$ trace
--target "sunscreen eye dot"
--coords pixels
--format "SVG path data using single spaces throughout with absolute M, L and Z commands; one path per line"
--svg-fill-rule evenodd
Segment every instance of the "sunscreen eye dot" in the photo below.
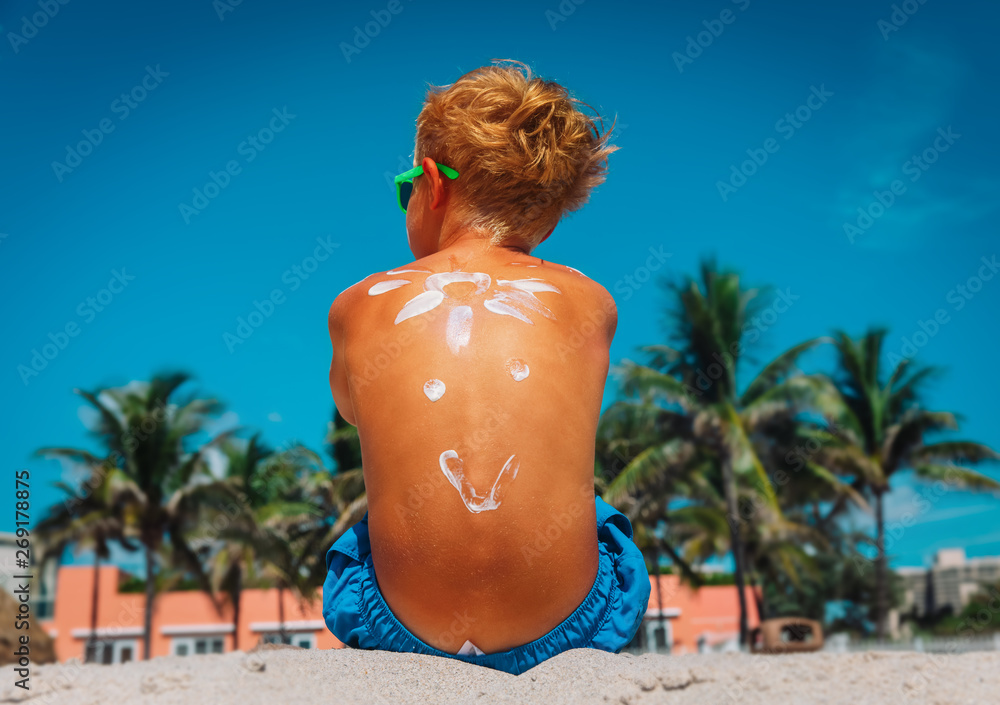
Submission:
M 529 369 L 526 363 L 522 360 L 515 358 L 511 358 L 505 363 L 506 370 L 515 381 L 521 381 L 527 378 L 529 374 Z
M 435 402 L 441 398 L 445 392 L 446 388 L 444 383 L 440 380 L 436 379 L 431 379 L 426 382 L 423 387 L 424 393 L 431 402 Z

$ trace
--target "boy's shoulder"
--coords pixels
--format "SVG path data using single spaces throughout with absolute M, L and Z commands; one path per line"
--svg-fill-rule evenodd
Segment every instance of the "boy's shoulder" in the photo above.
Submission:
M 573 267 L 546 260 L 538 260 L 533 264 L 523 264 L 519 266 L 508 266 L 504 276 L 496 276 L 497 281 L 506 280 L 547 279 L 551 283 L 574 295 L 574 298 L 587 300 L 589 307 L 596 307 L 612 319 L 617 319 L 617 308 L 612 296 L 604 286 Z M 413 282 L 413 277 L 428 276 L 435 273 L 435 268 L 418 260 L 386 270 L 373 273 L 342 291 L 335 299 L 330 310 L 330 323 L 337 319 L 342 320 L 346 312 L 357 307 L 372 296 L 390 291 L 395 288 Z
M 411 282 L 401 279 L 415 273 L 426 275 L 433 273 L 430 268 L 414 263 L 409 263 L 392 269 L 374 272 L 340 292 L 334 300 L 330 308 L 328 318 L 331 327 L 335 327 L 344 321 L 349 311 L 355 310 L 372 296 L 390 290 L 393 286 Z
M 540 274 L 529 274 L 528 277 L 551 277 L 557 285 L 565 288 L 575 294 L 577 298 L 584 298 L 588 303 L 588 307 L 602 310 L 612 320 L 617 320 L 617 308 L 613 297 L 605 287 L 579 270 L 567 265 L 549 261 L 543 261 L 538 269 L 528 269 L 527 272 L 536 272 Z
M 430 268 L 412 263 L 387 270 L 374 272 L 340 292 L 334 300 L 332 310 L 342 307 L 364 296 L 368 296 L 373 293 L 372 288 L 381 283 L 397 280 L 412 274 L 420 274 L 427 275 L 434 272 Z
M 604 286 L 595 280 L 589 277 L 579 270 L 563 264 L 552 262 L 545 262 L 546 265 L 554 270 L 562 272 L 566 277 L 570 277 L 572 281 L 579 283 L 581 287 L 587 290 L 603 300 L 607 300 L 614 306 L 614 299 Z

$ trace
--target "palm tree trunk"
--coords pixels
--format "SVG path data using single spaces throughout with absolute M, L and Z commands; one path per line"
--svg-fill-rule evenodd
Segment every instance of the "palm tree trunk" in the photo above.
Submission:
M 241 584 L 241 577 L 238 572 L 235 578 L 235 586 L 231 595 L 233 611 L 233 651 L 239 650 L 239 630 L 240 618 L 241 596 L 242 585 Z
M 880 641 L 885 639 L 887 635 L 887 609 L 886 560 L 884 537 L 884 518 L 883 499 L 884 489 L 878 487 L 875 491 L 877 544 L 877 552 L 875 568 L 876 614 L 876 636 Z
M 95 547 L 94 565 L 93 569 L 94 571 L 92 591 L 91 622 L 90 634 L 85 649 L 85 663 L 97 658 L 96 657 L 97 631 L 98 617 L 99 595 L 99 572 L 100 556 L 98 551 Z
M 279 617 L 279 633 L 282 643 L 285 643 L 287 636 L 285 628 L 284 603 L 283 599 L 284 591 L 284 585 L 283 581 L 279 581 L 278 585 Z
M 763 587 L 758 585 L 756 578 L 756 573 L 751 573 L 749 582 L 753 593 L 760 621 L 767 619 L 767 607 Z
M 152 615 L 155 596 L 155 582 L 154 559 L 152 549 L 150 545 L 146 544 L 145 549 L 146 585 L 146 593 L 143 636 L 143 659 L 148 661 L 151 657 L 151 647 Z
M 731 548 L 734 560 L 734 578 L 737 591 L 740 611 L 739 642 L 741 647 L 747 646 L 749 634 L 747 600 L 746 602 L 744 568 L 745 562 L 743 544 L 740 529 L 741 523 L 737 503 L 735 478 L 729 454 L 724 451 L 722 455 L 722 470 L 726 499 L 731 538 Z
M 665 613 L 664 615 L 665 606 L 663 602 L 661 577 L 660 574 L 660 557 L 658 548 L 654 542 L 653 551 L 653 556 L 657 595 L 657 600 L 659 608 L 658 617 L 659 627 L 662 631 L 666 636 L 665 623 Z M 654 649 L 658 650 L 658 645 L 654 643 Z

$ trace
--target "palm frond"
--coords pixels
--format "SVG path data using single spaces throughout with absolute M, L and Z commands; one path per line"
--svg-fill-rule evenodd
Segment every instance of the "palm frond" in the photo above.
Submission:
M 610 484 L 604 498 L 610 505 L 654 479 L 664 478 L 679 470 L 691 456 L 691 449 L 689 445 L 679 440 L 675 439 L 648 448 L 642 452 L 628 464 Z
M 983 474 L 971 469 L 954 465 L 925 463 L 913 466 L 916 476 L 922 479 L 932 481 L 942 481 L 957 488 L 973 490 L 980 490 L 993 491 L 1000 490 L 1000 482 Z
M 942 461 L 964 463 L 976 463 L 988 460 L 1000 460 L 1000 455 L 987 445 L 968 441 L 946 441 L 918 447 L 911 452 L 909 458 L 915 464 L 924 464 L 935 461 Z
M 760 396 L 772 388 L 777 381 L 789 374 L 794 368 L 802 354 L 821 344 L 832 343 L 834 339 L 824 336 L 805 341 L 791 348 L 780 355 L 767 365 L 748 386 L 741 397 L 740 404 L 744 406 L 750 405 Z

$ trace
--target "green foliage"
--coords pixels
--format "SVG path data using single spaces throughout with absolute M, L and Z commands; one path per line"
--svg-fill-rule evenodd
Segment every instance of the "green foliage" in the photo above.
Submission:
M 333 462 L 333 472 L 338 473 L 362 467 L 361 449 L 357 429 L 345 420 L 337 409 L 335 409 L 333 419 L 330 423 L 326 441 L 326 449 Z
M 765 614 L 824 618 L 826 603 L 837 600 L 844 608 L 838 625 L 860 632 L 884 625 L 883 616 L 900 598 L 899 580 L 889 572 L 882 550 L 873 563 L 859 548 L 872 540 L 847 533 L 843 519 L 850 506 L 876 512 L 878 536 L 882 535 L 882 502 L 893 473 L 911 468 L 917 477 L 967 489 L 996 489 L 1000 484 L 964 465 L 1000 458 L 991 448 L 971 441 L 926 442 L 927 434 L 958 427 L 954 414 L 928 411 L 922 405 L 922 390 L 939 371 L 902 362 L 884 375 L 881 367 L 884 331 L 874 329 L 857 341 L 842 333 L 801 342 L 775 358 L 743 388 L 740 361 L 749 354 L 759 333 L 747 336 L 747 322 L 754 320 L 762 298 L 757 290 L 743 288 L 737 274 L 704 262 L 699 279 L 688 278 L 669 287 L 675 304 L 668 314 L 668 344 L 646 345 L 647 365 L 626 360 L 617 367 L 623 397 L 605 410 L 599 425 L 596 450 L 596 471 L 606 499 L 627 513 L 636 527 L 637 543 L 647 552 L 668 553 L 685 577 L 698 575 L 691 566 L 731 552 L 737 565 L 736 583 L 743 571 L 762 589 Z M 830 375 L 800 373 L 795 366 L 803 353 L 830 342 L 838 353 L 837 369 Z
M 843 517 L 851 506 L 875 512 L 881 536 L 882 503 L 893 473 L 911 469 L 917 478 L 971 490 L 996 490 L 1000 483 L 966 466 L 999 458 L 989 447 L 967 440 L 928 441 L 932 434 L 958 428 L 955 414 L 924 409 L 921 393 L 938 371 L 902 362 L 889 371 L 882 367 L 883 330 L 872 330 L 856 341 L 844 333 L 803 341 L 774 358 L 751 380 L 742 376 L 759 334 L 752 324 L 761 308 L 760 291 L 744 288 L 738 274 L 706 261 L 698 275 L 672 284 L 666 343 L 644 347 L 645 365 L 626 360 L 615 368 L 623 393 L 600 417 L 595 449 L 595 484 L 605 499 L 628 514 L 651 571 L 678 575 L 692 585 L 750 585 L 760 590 L 765 615 L 824 619 L 828 602 L 840 603 L 843 614 L 830 626 L 866 634 L 900 598 L 900 582 L 888 569 L 881 545 L 874 563 L 868 557 L 872 540 L 847 531 Z M 91 430 L 102 452 L 60 447 L 42 449 L 38 453 L 73 463 L 85 471 L 81 486 L 62 485 L 66 500 L 53 506 L 37 528 L 43 552 L 58 556 L 69 546 L 93 547 L 98 562 L 107 559 L 111 542 L 144 553 L 150 580 L 126 579 L 122 591 L 146 592 L 148 617 L 158 590 L 205 589 L 220 610 L 228 602 L 237 621 L 241 592 L 248 587 L 276 586 L 311 600 L 325 577 L 325 550 L 367 511 L 359 435 L 335 409 L 324 447 L 333 467 L 300 443 L 269 449 L 258 434 L 248 438 L 233 431 L 209 438 L 205 424 L 222 410 L 219 402 L 192 394 L 187 375 L 166 374 L 122 387 L 78 392 L 98 416 Z M 1000 593 L 978 595 L 964 612 L 927 625 L 939 633 L 996 631 L 1000 622 Z M 831 375 L 801 373 L 796 367 L 803 354 L 828 342 L 837 350 L 837 367 Z M 731 553 L 735 563 L 734 574 L 703 573 L 697 567 Z
M 986 636 L 1000 632 L 1000 581 L 991 585 L 984 585 L 980 591 L 970 597 L 968 605 L 957 615 L 952 614 L 949 610 L 914 621 L 921 630 L 937 637 L 964 639 Z
M 960 623 L 958 630 L 959 636 L 971 636 L 976 634 L 1000 632 L 1000 581 L 990 586 L 984 586 L 982 590 L 971 597 L 969 603 L 959 615 Z
M 149 631 L 155 593 L 168 589 L 201 589 L 208 592 L 221 610 L 220 596 L 226 595 L 235 611 L 243 587 L 272 584 L 311 598 L 322 581 L 324 553 L 347 522 L 346 508 L 353 517 L 364 505 L 361 473 L 346 467 L 334 481 L 317 454 L 297 444 L 277 452 L 264 446 L 258 434 L 245 441 L 228 432 L 209 438 L 204 424 L 222 409 L 218 402 L 183 392 L 190 387 L 184 374 L 170 374 L 120 387 L 91 392 L 76 390 L 98 413 L 91 431 L 107 452 L 104 457 L 76 448 L 43 448 L 38 454 L 68 461 L 85 470 L 81 487 L 62 486 L 68 499 L 54 506 L 38 527 L 46 552 L 58 556 L 67 545 L 91 545 L 100 559 L 108 557 L 108 541 L 117 541 L 130 551 L 142 545 L 149 580 L 132 578 L 123 585 L 124 591 L 146 591 L 145 651 L 148 655 Z M 348 463 L 357 449 L 355 440 L 337 441 L 335 458 Z M 223 477 L 216 476 L 208 463 L 210 453 L 223 456 Z
M 776 574 L 797 576 L 814 570 L 811 557 L 802 547 L 822 540 L 810 526 L 786 516 L 789 495 L 772 481 L 773 468 L 767 465 L 778 447 L 801 434 L 806 413 L 820 414 L 833 389 L 824 377 L 803 375 L 795 367 L 800 356 L 824 341 L 820 338 L 800 343 L 773 360 L 740 392 L 740 361 L 760 335 L 755 331 L 748 335 L 760 306 L 757 290 L 743 288 L 737 273 L 718 270 L 711 261 L 703 264 L 699 280 L 689 278 L 669 288 L 675 304 L 668 317 L 670 323 L 668 344 L 647 346 L 648 365 L 625 361 L 617 368 L 625 398 L 612 405 L 601 418 L 596 446 L 597 471 L 606 487 L 603 498 L 621 508 L 639 525 L 650 521 L 650 529 L 636 534 L 655 536 L 648 549 L 667 552 L 690 577 L 696 575 L 686 566 L 731 551 L 736 567 L 733 579 L 741 601 L 741 634 L 746 632 L 747 617 L 743 598 L 744 572 L 754 580 L 772 580 Z M 836 477 L 815 468 L 808 473 L 816 496 L 855 498 Z
M 922 404 L 922 393 L 926 382 L 938 374 L 937 369 L 917 366 L 904 358 L 886 376 L 882 367 L 882 348 L 886 331 L 875 328 L 856 341 L 841 331 L 835 334 L 834 342 L 839 362 L 835 378 L 837 398 L 827 406 L 825 416 L 834 430 L 832 442 L 816 461 L 820 463 L 827 461 L 858 490 L 868 492 L 874 499 L 876 519 L 875 618 L 878 637 L 886 637 L 885 619 L 890 607 L 891 589 L 884 545 L 883 503 L 893 474 L 911 468 L 918 478 L 930 480 L 946 479 L 955 487 L 970 489 L 999 489 L 1000 483 L 962 465 L 1000 458 L 990 447 L 970 441 L 948 441 L 928 444 L 926 438 L 931 433 L 958 429 L 957 417 L 952 413 L 928 411 Z

